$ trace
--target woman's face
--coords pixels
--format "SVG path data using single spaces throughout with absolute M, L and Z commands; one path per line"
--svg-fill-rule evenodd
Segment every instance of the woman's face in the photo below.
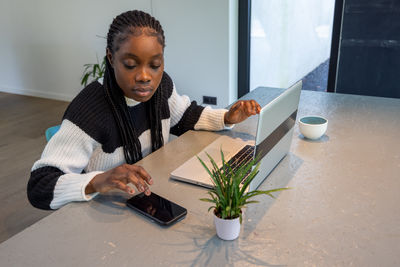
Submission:
M 158 41 L 157 36 L 145 34 L 143 29 L 140 35 L 134 34 L 128 34 L 127 38 L 119 44 L 119 49 L 112 54 L 107 49 L 107 56 L 114 70 L 116 80 L 119 86 L 123 91 L 125 96 L 140 102 L 146 102 L 151 98 L 160 84 L 164 69 L 163 47 Z

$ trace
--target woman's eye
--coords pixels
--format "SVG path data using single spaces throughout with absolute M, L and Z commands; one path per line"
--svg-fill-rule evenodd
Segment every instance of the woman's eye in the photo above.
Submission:
M 161 65 L 151 65 L 151 68 L 156 70 L 156 69 L 160 68 Z
M 125 68 L 129 69 L 133 69 L 137 66 L 136 65 L 132 65 L 124 64 Z

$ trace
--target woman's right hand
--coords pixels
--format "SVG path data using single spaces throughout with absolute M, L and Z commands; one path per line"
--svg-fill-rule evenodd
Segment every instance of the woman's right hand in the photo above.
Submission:
M 145 170 L 143 167 L 135 165 L 124 164 L 97 175 L 90 181 L 85 190 L 86 194 L 96 193 L 94 192 L 104 193 L 116 188 L 133 195 L 134 191 L 135 192 L 133 188 L 127 185 L 129 183 L 135 185 L 139 192 L 143 192 L 147 195 L 151 194 L 148 184 L 149 185 L 153 184 L 153 181 L 151 177 Z

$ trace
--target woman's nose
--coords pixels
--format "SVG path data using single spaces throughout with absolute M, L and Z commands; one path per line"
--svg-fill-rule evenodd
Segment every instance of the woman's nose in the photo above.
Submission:
M 145 69 L 147 68 L 142 67 L 141 69 L 140 67 L 138 74 L 137 72 L 136 81 L 139 82 L 146 83 L 151 81 L 151 75 L 150 75 L 148 70 Z

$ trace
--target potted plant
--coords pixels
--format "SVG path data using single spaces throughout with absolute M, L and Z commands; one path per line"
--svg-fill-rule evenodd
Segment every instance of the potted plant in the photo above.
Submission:
M 251 200 L 255 196 L 264 194 L 274 198 L 274 196 L 270 193 L 288 189 L 290 188 L 280 188 L 263 191 L 259 190 L 249 191 L 247 190 L 251 182 L 258 172 L 259 166 L 257 158 L 245 164 L 241 165 L 235 170 L 233 172 L 231 164 L 225 161 L 224 155 L 221 148 L 222 169 L 218 167 L 214 159 L 208 154 L 207 155 L 213 167 L 209 168 L 202 159 L 198 157 L 199 160 L 210 176 L 215 187 L 207 191 L 211 198 L 202 198 L 201 201 L 210 202 L 214 204 L 207 210 L 209 211 L 213 209 L 215 227 L 216 227 L 217 236 L 224 240 L 234 240 L 239 236 L 243 213 L 242 209 L 248 204 L 252 203 L 256 203 L 259 201 Z M 250 172 L 249 176 L 241 186 L 242 179 Z
M 93 64 L 89 63 L 90 64 L 84 64 L 84 69 L 81 80 L 81 86 L 82 84 L 85 88 L 88 83 L 89 83 L 96 80 L 96 81 L 102 78 L 103 78 L 105 70 L 106 62 L 106 57 L 103 57 L 103 59 L 101 63 L 99 61 L 97 56 L 96 54 L 97 61 L 98 62 Z

